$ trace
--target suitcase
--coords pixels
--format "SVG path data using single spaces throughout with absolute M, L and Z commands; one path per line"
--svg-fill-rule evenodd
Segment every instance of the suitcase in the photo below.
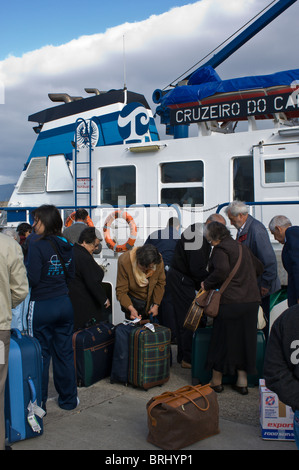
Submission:
M 110 383 L 122 383 L 126 386 L 128 383 L 129 356 L 129 341 L 131 333 L 137 327 L 134 325 L 129 323 L 125 324 L 120 322 L 115 328 L 115 342 L 113 356 L 111 373 L 110 378 Z
M 155 332 L 144 326 L 135 328 L 130 334 L 129 353 L 129 365 L 128 382 L 135 386 L 148 389 L 157 385 L 161 385 L 169 380 L 170 373 L 171 347 L 171 329 L 157 324 L 153 325 Z
M 200 383 L 205 384 L 210 382 L 212 375 L 212 371 L 205 368 L 208 350 L 212 331 L 212 327 L 201 329 L 199 329 L 194 332 L 192 343 L 192 367 L 191 371 L 192 377 L 192 384 L 196 385 Z M 252 387 L 259 384 L 259 378 L 263 378 L 263 367 L 266 343 L 264 334 L 261 330 L 257 330 L 257 349 L 256 364 L 257 374 L 253 375 L 248 375 L 248 386 Z M 224 375 L 222 384 L 236 383 L 236 376 Z
M 6 437 L 9 443 L 15 442 L 29 438 L 35 437 L 43 433 L 43 417 L 45 413 L 41 408 L 42 390 L 42 358 L 40 345 L 36 338 L 21 334 L 20 330 L 14 329 L 11 332 L 11 336 L 8 367 L 8 372 L 5 391 L 5 423 Z M 31 410 L 27 409 L 32 403 Z
M 165 450 L 176 450 L 184 448 L 198 441 L 212 436 L 219 433 L 219 408 L 217 399 L 217 395 L 208 385 L 200 386 L 201 385 L 193 386 L 188 385 L 174 391 L 167 391 L 158 396 L 152 397 L 146 406 L 147 410 L 148 434 L 147 441 Z
M 101 322 L 94 326 L 75 332 L 72 339 L 73 345 L 75 367 L 78 387 L 88 387 L 100 380 L 110 375 L 111 370 L 115 335 L 115 329 L 114 325 L 108 322 Z

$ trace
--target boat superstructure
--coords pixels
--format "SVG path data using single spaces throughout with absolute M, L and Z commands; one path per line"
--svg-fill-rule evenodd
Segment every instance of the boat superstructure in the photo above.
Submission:
M 86 98 L 70 96 L 66 94 L 50 95 L 51 100 L 64 103 L 30 116 L 29 120 L 36 123 L 37 140 L 25 165 L 7 208 L 8 226 L 29 219 L 30 208 L 49 203 L 54 204 L 61 208 L 64 219 L 79 206 L 87 208 L 94 223 L 103 235 L 103 251 L 96 259 L 105 269 L 105 280 L 112 303 L 112 319 L 115 324 L 123 319 L 123 314 L 115 297 L 116 272 L 120 246 L 133 236 L 127 215 L 132 217 L 136 226 L 133 243 L 141 245 L 152 231 L 165 226 L 169 217 L 178 215 L 184 229 L 192 222 L 202 222 L 223 203 L 236 199 L 252 203 L 253 214 L 267 226 L 270 219 L 279 212 L 288 215 L 294 224 L 299 224 L 297 205 L 299 199 L 299 69 L 255 77 L 247 77 L 222 81 L 215 70 L 216 66 L 297 0 L 279 0 L 226 48 L 175 86 L 165 90 L 155 90 L 153 97 L 158 106 L 156 111 L 174 139 L 160 140 L 152 113 L 145 98 L 126 89 L 103 92 L 96 89 L 85 89 L 93 95 Z M 107 220 L 111 221 L 110 238 L 114 240 L 112 248 L 105 243 Z

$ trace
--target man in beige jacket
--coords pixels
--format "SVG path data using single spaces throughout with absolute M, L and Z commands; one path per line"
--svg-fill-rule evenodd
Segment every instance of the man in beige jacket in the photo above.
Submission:
M 5 434 L 4 411 L 4 400 L 5 384 L 7 375 L 10 338 L 10 332 L 12 316 L 12 310 L 25 299 L 29 291 L 26 271 L 23 260 L 23 255 L 21 247 L 15 240 L 10 237 L 0 233 L 0 450 L 5 450 Z

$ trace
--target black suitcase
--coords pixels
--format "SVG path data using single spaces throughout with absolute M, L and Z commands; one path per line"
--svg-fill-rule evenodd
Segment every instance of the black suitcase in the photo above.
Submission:
M 80 387 L 87 387 L 110 375 L 111 370 L 115 336 L 114 325 L 108 322 L 101 322 L 95 326 L 74 332 L 73 339 L 74 358 L 77 381 L 77 385 Z
M 135 331 L 136 327 L 134 324 L 128 323 L 129 324 L 119 323 L 115 328 L 115 343 L 113 355 L 112 368 L 110 378 L 111 383 L 122 383 L 126 385 L 128 384 L 129 355 L 129 342 L 130 336 L 132 331 Z

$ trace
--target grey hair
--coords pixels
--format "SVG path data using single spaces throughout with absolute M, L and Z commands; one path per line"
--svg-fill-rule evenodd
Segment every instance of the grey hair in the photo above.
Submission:
M 224 223 L 222 224 L 226 225 L 226 221 L 224 217 L 221 214 L 217 213 L 212 213 L 207 219 L 205 223 L 206 224 L 210 223 L 211 222 L 215 222 Z
M 237 201 L 232 201 L 227 207 L 225 210 L 225 211 L 227 215 L 229 211 L 233 216 L 237 216 L 239 214 L 244 214 L 242 215 L 248 214 L 249 210 L 248 207 L 244 202 L 235 200 Z
M 292 224 L 288 217 L 287 217 L 283 215 L 276 215 L 278 216 L 274 216 L 269 223 L 269 229 L 272 233 L 275 231 L 275 227 L 285 227 L 292 226 Z

